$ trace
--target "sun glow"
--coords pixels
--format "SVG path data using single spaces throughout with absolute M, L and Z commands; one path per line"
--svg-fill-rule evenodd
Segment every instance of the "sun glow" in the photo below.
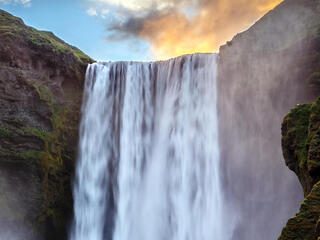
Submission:
M 237 33 L 246 29 L 267 12 L 272 9 L 283 0 L 246 1 L 248 0 L 236 1 L 232 0 L 227 2 L 213 1 L 208 4 L 192 18 L 188 18 L 185 14 L 181 13 L 168 14 L 161 17 L 145 21 L 143 28 L 139 36 L 152 44 L 152 54 L 156 60 L 162 60 L 186 54 L 197 53 L 217 52 L 220 46 L 224 44 L 229 40 Z M 244 8 L 244 3 L 247 3 Z
M 267 12 L 279 4 L 284 0 L 85 0 L 91 3 L 91 7 L 87 11 L 88 15 L 104 17 L 108 14 L 115 16 L 115 20 L 107 30 L 113 32 L 108 40 L 127 40 L 131 38 L 140 38 L 151 44 L 151 54 L 155 60 L 162 60 L 186 54 L 199 53 L 218 52 L 220 46 L 231 40 L 236 34 L 247 29 Z M 108 9 L 107 14 L 100 9 Z
M 272 9 L 273 9 L 283 1 L 284 0 L 279 0 L 275 1 L 268 3 L 264 5 L 261 5 L 258 9 L 262 12 L 266 12 Z

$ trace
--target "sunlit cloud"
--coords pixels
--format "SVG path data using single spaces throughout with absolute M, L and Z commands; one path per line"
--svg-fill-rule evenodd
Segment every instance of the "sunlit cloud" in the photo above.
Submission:
M 259 11 L 264 12 L 268 11 L 269 10 L 274 8 L 284 0 L 273 0 L 275 1 L 268 2 L 264 4 L 263 4 L 258 7 Z
M 116 17 L 113 22 L 107 24 L 106 40 L 118 41 L 123 39 L 136 38 L 140 38 L 150 42 L 152 47 L 151 51 L 155 59 L 164 59 L 184 54 L 199 52 L 214 52 L 218 51 L 219 47 L 224 44 L 239 32 L 244 31 L 267 12 L 283 1 L 281 0 L 87 0 L 91 8 L 99 11 L 104 7 L 108 9 L 113 8 L 112 14 Z M 100 13 L 99 16 L 105 16 Z
M 191 2 L 197 0 L 87 0 L 87 2 L 94 6 L 100 7 L 101 6 L 105 6 L 107 5 L 125 9 L 134 12 L 148 11 L 151 9 L 153 9 L 157 11 L 162 11 L 166 9 L 178 7 L 181 3 L 186 3 Z

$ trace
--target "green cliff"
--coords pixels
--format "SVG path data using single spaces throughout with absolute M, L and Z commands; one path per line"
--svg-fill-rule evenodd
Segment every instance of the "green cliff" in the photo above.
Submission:
M 296 173 L 302 185 L 306 197 L 301 205 L 299 213 L 294 217 L 289 220 L 279 239 L 282 240 L 312 240 L 320 238 L 320 151 L 320 98 L 315 103 L 300 105 L 291 110 L 289 114 L 285 118 L 282 125 L 282 143 L 283 153 L 287 166 Z
M 25 25 L 22 20 L 0 10 L 0 154 L 0 230 L 3 234 L 10 229 L 7 235 L 11 237 L 14 233 L 20 240 L 22 234 L 24 239 L 65 239 L 67 231 L 66 227 L 72 213 L 71 175 L 73 171 L 76 152 L 83 83 L 87 64 L 93 61 L 78 49 L 67 44 L 50 32 L 40 31 Z

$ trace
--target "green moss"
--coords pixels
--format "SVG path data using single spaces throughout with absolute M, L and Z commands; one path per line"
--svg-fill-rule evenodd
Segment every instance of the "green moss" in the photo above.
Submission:
M 314 185 L 319 179 L 313 175 L 320 170 L 319 165 L 320 167 L 320 98 L 315 103 L 300 105 L 294 108 L 285 118 L 282 125 L 282 142 L 283 154 L 287 164 L 291 170 L 292 170 L 297 174 L 304 190 L 306 196 Z
M 311 112 L 311 106 L 307 104 L 299 105 L 290 111 L 290 113 L 286 116 L 282 125 L 282 136 L 283 134 L 282 141 L 283 151 L 285 159 L 289 159 L 294 161 L 289 161 L 287 162 L 295 162 L 294 166 L 288 166 L 293 170 L 299 174 L 300 169 L 305 167 L 307 161 L 307 157 L 308 147 L 306 143 L 308 136 L 308 131 L 309 119 Z
M 93 60 L 81 51 L 74 47 L 69 45 L 55 36 L 53 33 L 45 31 L 39 31 L 31 27 L 26 26 L 21 19 L 15 17 L 11 15 L 4 11 L 0 10 L 0 24 L 1 22 L 0 31 L 0 35 L 5 34 L 11 38 L 20 38 L 22 39 L 27 38 L 28 42 L 32 45 L 38 48 L 42 48 L 49 49 L 53 52 L 57 54 L 62 53 L 69 53 L 75 57 L 79 61 L 84 64 L 87 64 L 93 61 Z
M 283 230 L 279 239 L 280 240 L 313 240 L 317 239 L 318 235 L 316 231 L 317 224 L 320 214 L 320 182 L 318 182 L 313 188 L 309 195 L 306 198 L 302 204 L 299 212 L 296 216 L 290 219 L 289 220 L 286 227 Z
M 41 161 L 41 168 L 43 183 L 43 188 L 45 203 L 44 211 L 38 221 L 44 221 L 49 218 L 57 229 L 65 228 L 67 219 L 66 216 L 72 208 L 72 201 L 70 177 L 70 171 L 66 171 L 66 163 L 74 160 L 75 154 L 70 145 L 69 140 L 72 135 L 77 135 L 78 131 L 79 114 L 81 99 L 81 94 L 74 94 L 74 98 L 71 101 L 70 105 L 59 105 L 55 103 L 55 101 L 46 100 L 52 112 L 51 118 L 52 130 L 51 132 L 47 132 L 44 137 L 45 146 Z
M 48 88 L 44 86 L 38 86 L 40 85 L 36 86 L 35 84 L 38 93 L 41 100 L 48 102 L 48 103 L 51 107 L 54 103 L 55 105 L 55 100 L 52 93 L 49 88 Z
M 0 149 L 0 155 L 6 159 L 21 163 L 28 163 L 32 162 L 32 167 L 37 168 L 42 186 L 43 190 L 43 205 L 38 207 L 43 211 L 37 217 L 38 221 L 34 224 L 39 226 L 39 221 L 46 222 L 53 222 L 57 232 L 62 232 L 67 225 L 68 215 L 72 209 L 72 194 L 70 177 L 75 159 L 76 152 L 75 150 L 77 139 L 81 100 L 81 91 L 80 87 L 84 78 L 83 73 L 87 63 L 93 62 L 90 58 L 78 49 L 67 44 L 58 38 L 53 33 L 42 31 L 38 31 L 30 27 L 25 26 L 22 20 L 14 17 L 7 13 L 0 10 L 0 35 L 6 35 L 8 39 L 14 39 L 14 44 L 6 46 L 1 46 L 7 54 L 11 56 L 11 48 L 17 45 L 29 49 L 34 50 L 35 54 L 31 60 L 35 60 L 34 66 L 38 68 L 38 55 L 44 53 L 45 57 L 44 68 L 57 69 L 61 70 L 59 76 L 74 84 L 74 80 L 78 80 L 78 85 L 72 88 L 67 83 L 63 89 L 64 93 L 61 100 L 54 95 L 49 87 L 55 79 L 48 76 L 34 81 L 26 79 L 25 76 L 21 76 L 21 80 L 27 83 L 34 97 L 36 93 L 39 97 L 37 101 L 41 100 L 41 107 L 44 109 L 42 117 L 51 121 L 51 125 L 48 131 L 34 126 L 25 126 L 25 122 L 17 122 L 17 124 L 10 124 L 13 134 L 19 138 L 11 138 L 24 143 L 13 144 L 8 141 L 9 149 Z M 36 145 L 42 146 L 41 150 L 30 149 Z M 24 144 L 25 139 L 32 141 L 32 143 Z M 44 144 L 38 144 L 40 138 Z M 59 65 L 61 61 L 63 59 L 62 66 Z M 3 134 L 7 135 L 6 130 Z
M 9 129 L 8 129 L 2 126 L 1 122 L 0 124 L 0 137 L 9 138 L 13 136 L 12 130 L 11 132 Z
M 37 94 L 42 101 L 46 102 L 51 111 L 53 111 L 53 109 L 51 109 L 56 103 L 55 97 L 54 96 L 50 89 L 44 85 L 41 85 L 28 79 L 25 79 L 22 77 L 24 80 L 26 84 L 27 84 L 34 89 Z M 43 80 L 44 83 L 47 83 L 49 79 L 45 78 Z
M 289 166 L 297 175 L 303 187 L 306 198 L 302 203 L 298 214 L 289 220 L 279 239 L 282 240 L 313 240 L 318 238 L 320 233 L 316 231 L 317 225 L 320 215 L 320 178 L 319 174 L 320 170 L 320 98 L 312 104 L 301 105 L 294 108 L 285 118 L 282 125 L 282 145 L 284 157 Z
M 4 157 L 9 157 L 17 161 L 32 162 L 34 166 L 38 167 L 42 182 L 44 205 L 40 208 L 44 210 L 39 216 L 37 224 L 44 221 L 52 221 L 58 232 L 64 232 L 63 228 L 67 226 L 67 216 L 72 209 L 72 195 L 70 175 L 71 169 L 66 168 L 68 164 L 70 166 L 75 159 L 75 151 L 70 143 L 70 138 L 76 139 L 78 134 L 78 125 L 80 113 L 81 99 L 82 95 L 80 90 L 75 90 L 71 93 L 68 93 L 68 101 L 62 105 L 57 103 L 56 99 L 49 88 L 29 80 L 25 79 L 26 82 L 47 106 L 50 112 L 47 116 L 50 118 L 52 130 L 48 131 L 43 129 L 30 126 L 21 127 L 16 129 L 16 133 L 21 136 L 32 136 L 40 138 L 44 144 L 43 150 L 39 151 L 29 149 L 21 150 L 6 150 L 3 154 L 0 152 Z M 23 123 L 17 121 L 17 125 L 23 126 Z M 11 120 L 16 122 L 16 119 Z
M 45 130 L 33 127 L 28 126 L 28 127 L 23 128 L 23 132 L 25 135 L 29 135 L 36 136 L 40 138 L 44 141 L 46 140 L 48 132 Z
M 43 157 L 44 153 L 41 151 L 25 151 L 21 153 L 19 153 L 19 157 L 25 160 L 32 161 L 37 162 L 35 163 L 40 163 L 40 162 Z
M 72 53 L 72 52 L 71 48 L 67 45 L 62 43 L 63 42 L 58 41 L 55 39 L 53 33 L 49 34 L 46 32 L 42 31 L 38 31 L 32 28 L 31 29 L 31 33 L 28 37 L 29 41 L 36 46 L 42 48 L 50 48 L 54 51 L 53 52 L 59 53 L 57 52 L 65 53 L 69 52 Z

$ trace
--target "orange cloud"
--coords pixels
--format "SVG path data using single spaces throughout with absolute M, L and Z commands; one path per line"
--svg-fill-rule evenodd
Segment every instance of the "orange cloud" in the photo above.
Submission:
M 188 18 L 183 11 L 176 11 L 167 13 L 155 18 L 147 19 L 144 21 L 141 29 L 138 35 L 152 44 L 152 53 L 157 60 L 164 59 L 190 53 L 201 52 L 216 52 L 220 46 L 233 37 L 237 33 L 246 29 L 267 12 L 272 9 L 283 0 L 201 0 L 195 15 Z

